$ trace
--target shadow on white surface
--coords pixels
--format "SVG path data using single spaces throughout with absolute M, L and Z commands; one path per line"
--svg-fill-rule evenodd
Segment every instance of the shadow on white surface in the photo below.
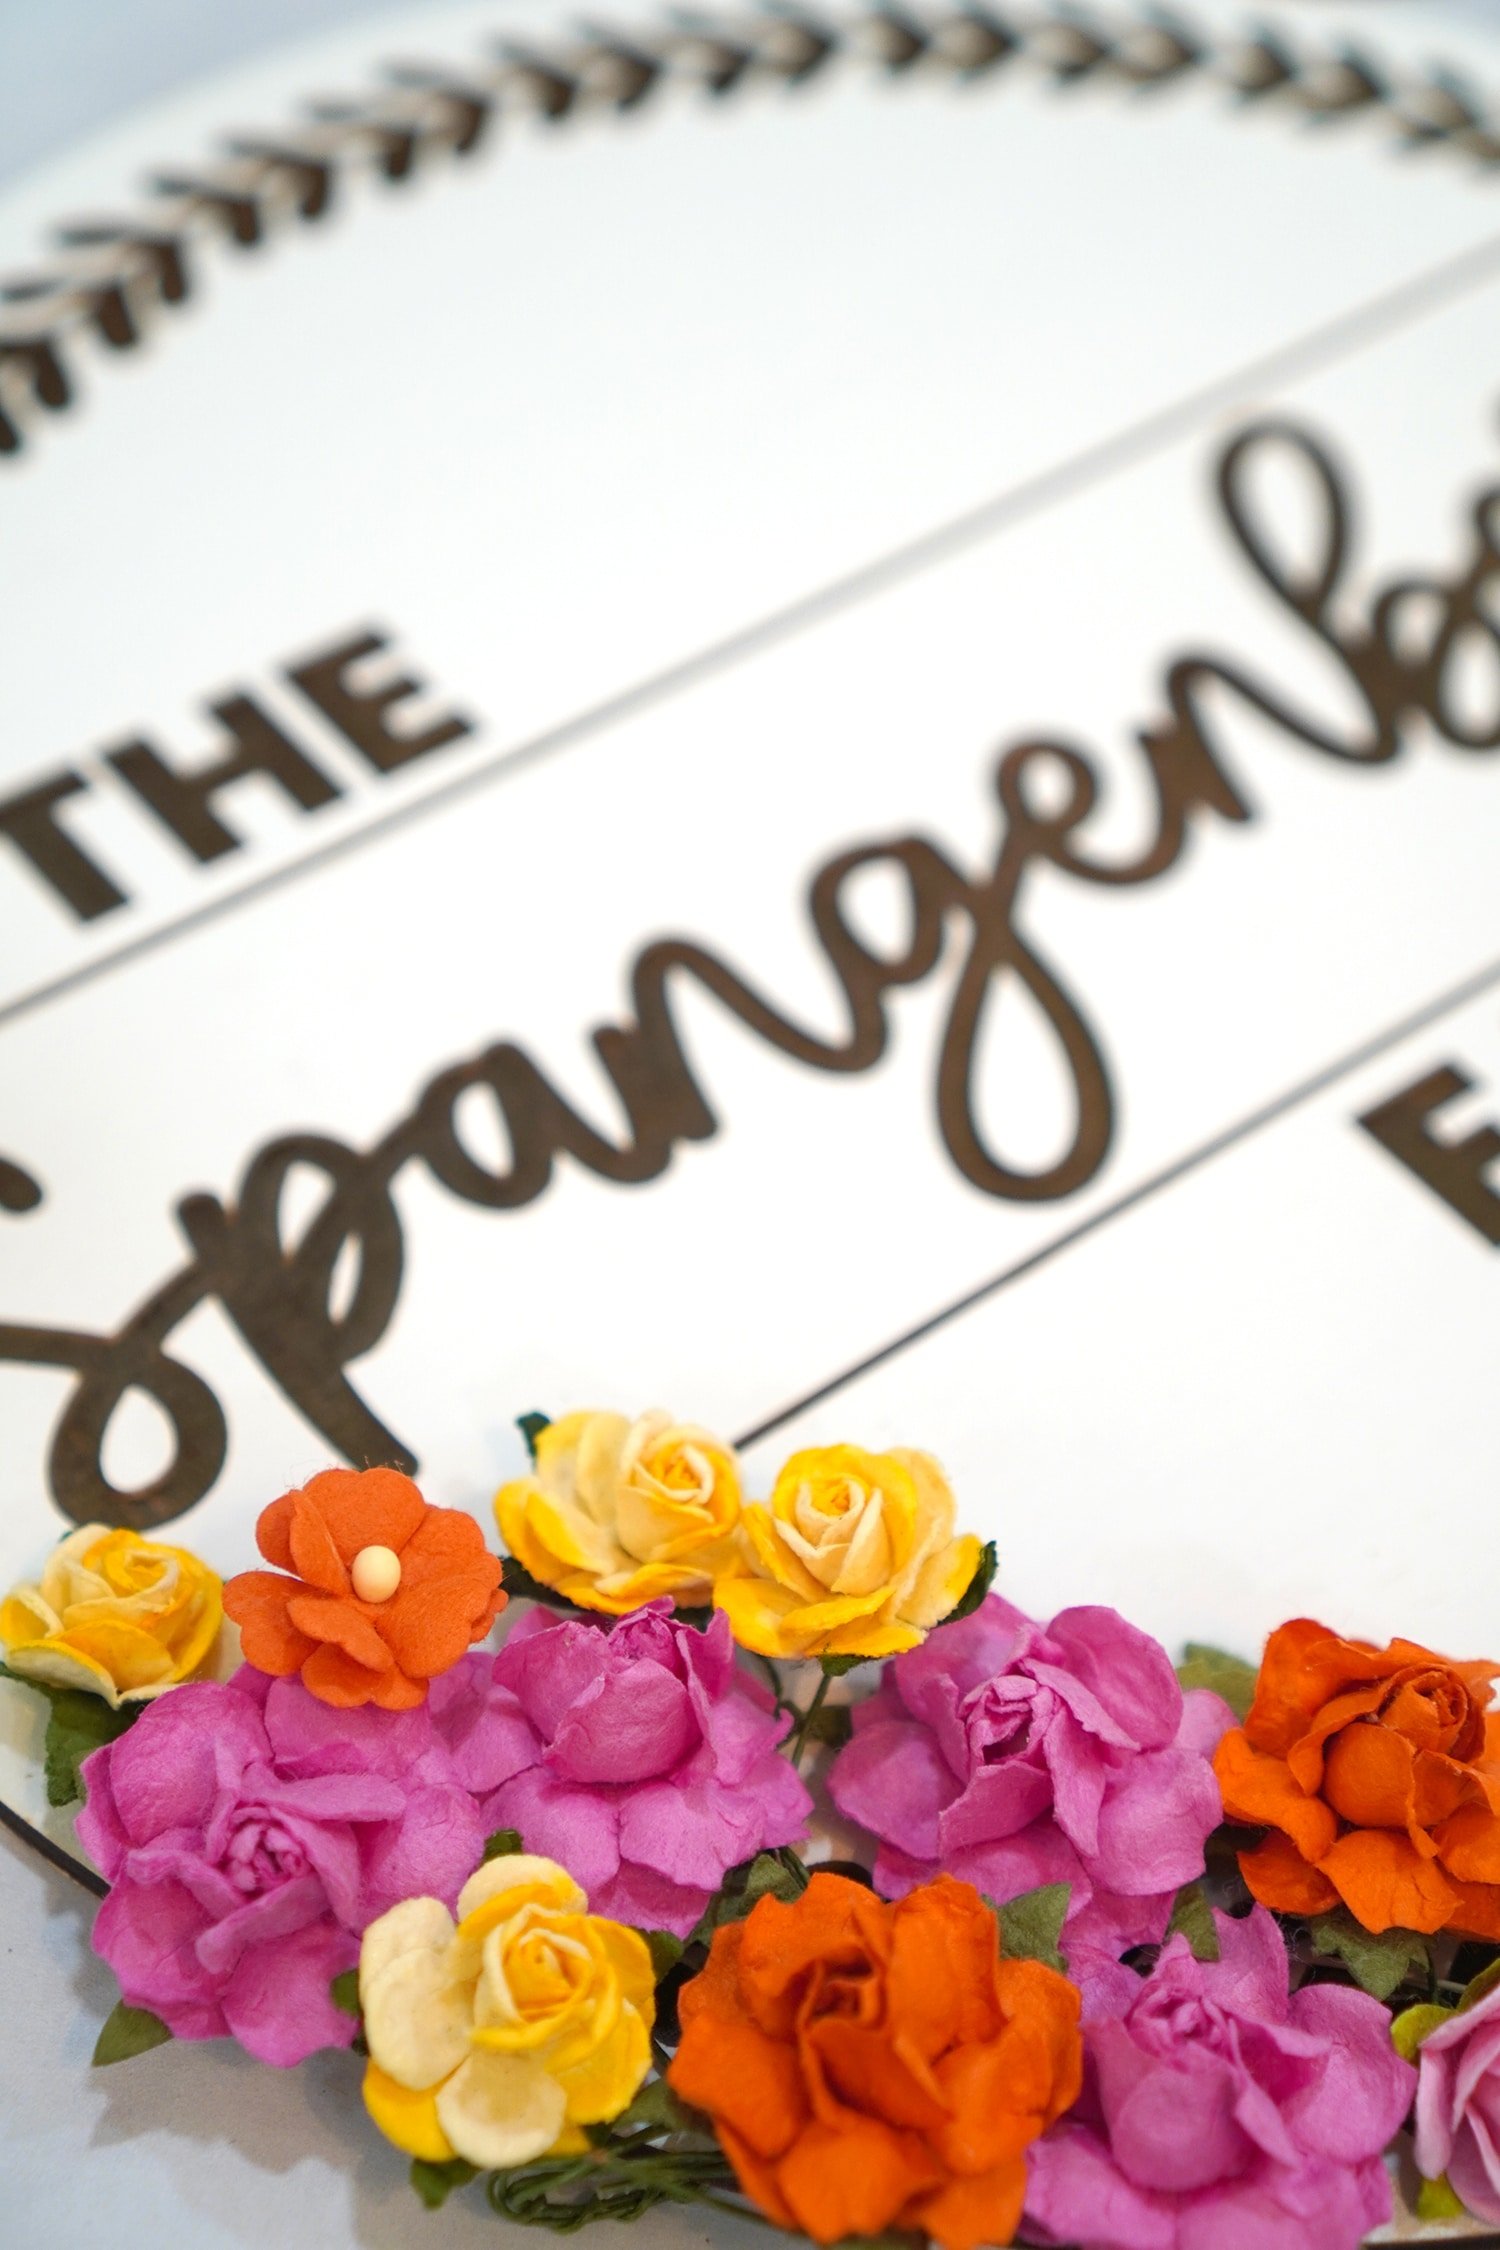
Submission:
M 0 1913 L 5 2067 L 0 2112 L 0 2168 L 9 2212 L 26 2214 L 25 2237 L 32 2250 L 106 2238 L 116 2250 L 169 2243 L 193 2250 L 321 2250 L 331 2243 L 357 2243 L 361 2250 L 402 2250 L 429 2237 L 444 2250 L 489 2250 L 522 2234 L 493 2216 L 475 2191 L 453 2197 L 439 2221 L 428 2219 L 406 2181 L 406 2162 L 367 2125 L 359 2099 L 357 2058 L 326 2053 L 289 2072 L 263 2068 L 228 2041 L 170 2045 L 106 2070 L 90 2070 L 96 2032 L 118 1996 L 111 1974 L 88 1947 L 95 1902 L 69 1880 L 41 1865 L 19 1841 L 0 1831 Z M 651 2250 L 687 2250 L 709 2242 L 728 2250 L 766 2241 L 760 2228 L 668 2210 L 651 2215 Z

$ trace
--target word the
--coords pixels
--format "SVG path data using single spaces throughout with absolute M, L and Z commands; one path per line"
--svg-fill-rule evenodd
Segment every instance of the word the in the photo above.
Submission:
M 313 756 L 278 725 L 249 693 L 237 692 L 206 707 L 229 739 L 220 753 L 189 769 L 172 764 L 149 742 L 134 739 L 102 753 L 100 779 L 122 782 L 136 801 L 198 865 L 206 865 L 242 848 L 244 840 L 224 819 L 216 801 L 234 784 L 256 774 L 274 783 L 299 812 L 313 812 L 344 796 L 344 790 Z M 471 721 L 449 713 L 414 731 L 402 731 L 395 708 L 423 691 L 420 683 L 405 676 L 360 686 L 361 667 L 388 647 L 387 636 L 368 629 L 309 659 L 288 665 L 281 676 L 325 718 L 377 776 L 384 777 L 471 732 Z M 93 921 L 126 905 L 130 896 L 116 872 L 106 868 L 69 827 L 65 812 L 92 784 L 72 767 L 60 767 L 0 803 L 0 834 L 76 921 Z

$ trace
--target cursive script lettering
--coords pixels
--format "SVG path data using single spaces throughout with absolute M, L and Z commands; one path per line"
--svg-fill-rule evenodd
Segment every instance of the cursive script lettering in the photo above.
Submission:
M 177 1210 L 189 1258 L 112 1336 L 0 1325 L 0 1359 L 68 1368 L 76 1377 L 50 1448 L 51 1491 L 67 1517 L 147 1527 L 173 1519 L 209 1490 L 225 1459 L 226 1419 L 210 1386 L 166 1349 L 175 1329 L 206 1299 L 221 1306 L 256 1359 L 306 1420 L 351 1462 L 416 1463 L 353 1384 L 347 1371 L 384 1336 L 401 1294 L 405 1242 L 395 1192 L 401 1174 L 419 1167 L 452 1195 L 485 1210 L 516 1210 L 544 1193 L 560 1156 L 621 1187 L 657 1178 L 679 1144 L 711 1138 L 719 1120 L 685 1053 L 673 1010 L 673 991 L 693 983 L 770 1047 L 815 1071 L 861 1073 L 878 1063 L 889 1040 L 888 996 L 934 972 L 948 931 L 960 929 L 962 961 L 950 996 L 935 1075 L 938 1129 L 957 1172 L 987 1195 L 1018 1201 L 1053 1200 L 1075 1194 L 1099 1172 L 1111 1143 L 1115 1102 L 1100 1046 L 1081 1007 L 1026 933 L 1022 913 L 1030 871 L 1044 864 L 1083 884 L 1134 888 L 1159 879 L 1184 855 L 1195 813 L 1243 823 L 1253 816 L 1211 712 L 1228 699 L 1319 756 L 1362 767 L 1394 759 L 1417 717 L 1465 752 L 1500 746 L 1500 714 L 1460 705 L 1453 682 L 1477 635 L 1494 642 L 1500 567 L 1500 486 L 1484 493 L 1473 510 L 1471 552 L 1455 576 L 1391 582 L 1356 622 L 1345 616 L 1349 541 L 1347 492 L 1326 451 L 1304 429 L 1261 421 L 1234 437 L 1217 464 L 1217 491 L 1232 539 L 1278 603 L 1331 657 L 1352 693 L 1350 728 L 1340 733 L 1231 661 L 1189 653 L 1166 668 L 1166 716 L 1138 734 L 1155 824 L 1135 858 L 1097 857 L 1088 843 L 1100 772 L 1075 745 L 1039 739 L 1013 744 L 998 761 L 999 841 L 988 873 L 971 878 L 934 842 L 916 835 L 842 850 L 814 876 L 808 902 L 813 930 L 842 997 L 843 1027 L 831 1038 L 807 1029 L 705 946 L 674 936 L 646 943 L 630 969 L 631 1015 L 592 1032 L 593 1047 L 618 1097 L 622 1126 L 611 1134 L 579 1114 L 523 1048 L 504 1041 L 435 1075 L 408 1114 L 366 1152 L 313 1133 L 276 1138 L 252 1156 L 233 1203 L 194 1193 Z M 1025 991 L 1041 1014 L 1074 1091 L 1072 1135 L 1055 1161 L 1027 1170 L 989 1143 L 976 1111 L 975 1064 L 986 1014 L 1007 986 Z M 172 1428 L 173 1456 L 158 1478 L 130 1491 L 111 1484 L 101 1459 L 108 1425 L 129 1390 L 152 1398 Z M 1282 560 L 1256 488 L 1257 466 L 1278 449 L 1298 466 L 1313 507 L 1316 553 L 1301 565 Z M 873 950 L 851 921 L 851 882 L 872 866 L 890 871 L 905 897 L 906 938 L 895 952 Z M 284 1189 L 293 1168 L 315 1172 L 323 1189 L 313 1221 L 293 1240 L 284 1229 Z M 507 1161 L 488 1165 L 466 1140 L 462 1119 L 474 1095 L 493 1107 Z

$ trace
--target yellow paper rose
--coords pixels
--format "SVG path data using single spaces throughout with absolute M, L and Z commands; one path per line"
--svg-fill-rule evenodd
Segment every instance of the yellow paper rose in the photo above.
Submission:
M 650 2067 L 655 1985 L 649 1949 L 639 1933 L 587 1912 L 587 1896 L 556 1861 L 524 1854 L 500 1857 L 481 1867 L 460 1893 L 458 1924 L 436 1898 L 410 1898 L 391 1909 L 364 1931 L 358 1985 L 370 2058 L 362 2089 L 369 2113 L 385 2136 L 409 2154 L 437 2164 L 459 2156 L 478 2167 L 502 2169 L 587 2147 L 579 2128 L 612 2120 L 629 2104 Z
M 664 1411 L 647 1412 L 632 1423 L 619 1413 L 575 1411 L 541 1430 L 536 1440 L 535 1473 L 503 1486 L 495 1501 L 501 1536 L 510 1551 L 533 1577 L 584 1607 L 621 1616 L 660 1596 L 706 1603 L 714 1573 L 726 1560 L 741 1508 L 738 1463 L 731 1447 L 700 1428 L 675 1422 Z
M 727 1613 L 735 1639 L 748 1650 L 774 1657 L 841 1655 L 886 1656 L 914 1647 L 961 1600 L 982 1560 L 981 1542 L 972 1535 L 955 1536 L 956 1502 L 940 1466 L 927 1453 L 898 1449 L 878 1454 L 841 1444 L 794 1454 L 779 1474 L 768 1505 L 752 1504 L 744 1509 L 739 1555 L 714 1583 L 713 1604 Z
M 51 1687 L 82 1689 L 99 1694 L 113 1707 L 145 1701 L 192 1676 L 214 1653 L 222 1618 L 220 1578 L 198 1559 L 181 1548 L 144 1539 L 132 1531 L 94 1523 L 69 1534 L 50 1553 L 39 1584 L 18 1584 L 0 1606 L 0 1638 L 10 1670 Z

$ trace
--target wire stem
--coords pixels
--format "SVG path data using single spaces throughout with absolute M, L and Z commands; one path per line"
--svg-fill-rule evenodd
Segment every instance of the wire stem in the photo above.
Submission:
M 831 1674 L 823 1672 L 806 1709 L 802 1714 L 788 1754 L 794 1767 L 799 1765 L 808 1737 L 808 1732 L 813 1720 L 825 1701 L 831 1684 Z

